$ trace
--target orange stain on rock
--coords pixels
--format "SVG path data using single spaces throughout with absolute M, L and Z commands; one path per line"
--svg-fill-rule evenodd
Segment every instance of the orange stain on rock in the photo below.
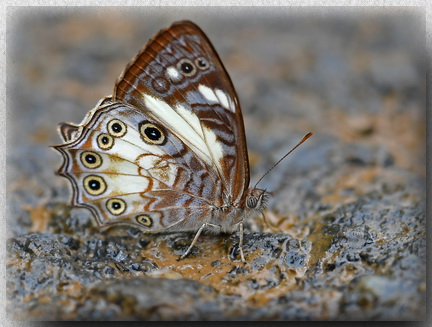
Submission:
M 24 208 L 29 211 L 32 224 L 32 226 L 30 229 L 30 233 L 35 233 L 45 231 L 48 229 L 48 224 L 50 220 L 51 215 L 51 211 L 46 208 L 43 206 L 38 206 L 34 207 L 30 207 Z
M 228 251 L 234 245 L 223 236 L 203 235 L 196 245 L 200 252 L 195 255 L 191 255 L 178 261 L 178 255 L 163 242 L 154 245 L 147 249 L 142 251 L 142 256 L 155 262 L 158 267 L 165 267 L 145 275 L 153 277 L 160 277 L 174 279 L 184 278 L 198 281 L 214 288 L 219 294 L 240 296 L 258 306 L 262 306 L 271 300 L 277 298 L 298 287 L 298 280 L 305 276 L 306 267 L 295 269 L 287 266 L 277 259 L 272 260 L 259 269 L 250 266 L 253 261 L 261 256 L 261 251 L 245 253 L 247 264 L 242 263 L 239 259 L 233 260 L 229 258 Z M 267 285 L 269 280 L 278 279 L 279 275 L 284 275 L 279 284 L 272 286 Z M 250 286 L 252 282 L 258 289 Z M 234 270 L 239 270 L 239 272 L 231 274 Z M 158 250 L 152 251 L 152 247 Z M 158 256 L 154 256 L 157 252 Z

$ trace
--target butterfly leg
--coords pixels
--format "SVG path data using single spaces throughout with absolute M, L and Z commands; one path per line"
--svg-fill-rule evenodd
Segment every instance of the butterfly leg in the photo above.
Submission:
M 194 238 L 190 245 L 186 251 L 178 260 L 180 260 L 184 258 L 188 255 L 195 244 L 203 229 L 209 226 L 219 228 L 221 227 L 218 225 L 213 224 L 209 223 L 204 223 L 198 230 L 194 237 Z
M 244 235 L 243 226 L 243 222 L 239 222 L 241 223 L 238 223 L 239 229 L 239 250 L 242 262 L 246 263 L 246 261 L 244 257 L 243 248 L 243 233 Z

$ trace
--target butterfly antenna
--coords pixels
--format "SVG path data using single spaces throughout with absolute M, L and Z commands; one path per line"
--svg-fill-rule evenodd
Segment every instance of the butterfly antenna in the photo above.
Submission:
M 254 190 L 257 186 L 270 171 L 271 171 L 283 160 L 298 147 L 303 143 L 310 137 L 313 135 L 313 132 L 309 132 L 304 136 L 302 140 L 287 153 L 272 166 L 258 181 L 255 185 L 254 188 Z

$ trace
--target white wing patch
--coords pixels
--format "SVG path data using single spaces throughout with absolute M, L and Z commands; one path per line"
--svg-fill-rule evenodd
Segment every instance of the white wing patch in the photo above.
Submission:
M 104 182 L 106 185 L 106 190 L 102 194 L 96 195 L 91 195 L 86 192 L 82 192 L 81 197 L 85 197 L 89 198 L 94 199 L 100 198 L 101 196 L 106 197 L 120 196 L 124 194 L 131 193 L 139 193 L 148 188 L 149 184 L 149 180 L 146 176 L 128 175 L 104 174 L 99 177 L 103 178 Z M 85 177 L 92 175 L 100 176 L 97 174 L 91 173 L 82 173 L 79 177 L 79 183 L 83 185 Z
M 176 107 L 177 111 L 177 113 L 183 117 L 192 127 L 197 134 L 202 138 L 204 139 L 204 137 L 201 126 L 200 122 L 197 116 L 189 110 L 179 103 Z
M 216 95 L 219 100 L 219 102 L 224 108 L 229 109 L 230 109 L 228 97 L 222 90 L 216 89 L 215 92 Z
M 210 88 L 204 85 L 200 84 L 198 87 L 199 92 L 205 97 L 205 99 L 211 103 L 218 103 L 224 107 L 224 108 L 233 112 L 235 112 L 235 107 L 233 102 L 231 98 L 223 91 L 219 89 L 215 89 L 214 91 Z
M 203 129 L 206 140 L 213 155 L 213 159 L 214 159 L 218 167 L 221 168 L 221 160 L 223 157 L 223 153 L 221 144 L 217 141 L 216 136 L 209 128 L 204 127 Z
M 174 81 L 179 81 L 182 77 L 182 76 L 176 68 L 172 66 L 171 66 L 166 69 L 166 73 L 171 80 Z
M 222 171 L 220 160 L 223 156 L 222 146 L 217 142 L 216 135 L 209 129 L 202 127 L 197 116 L 192 112 L 183 106 L 178 105 L 175 110 L 172 108 L 165 102 L 149 95 L 143 95 L 145 104 L 150 111 L 174 131 L 178 137 L 195 151 L 199 152 L 200 158 L 210 166 L 216 165 L 218 170 Z
M 201 93 L 209 102 L 214 103 L 219 102 L 217 97 L 213 90 L 208 87 L 204 85 L 200 84 L 198 88 L 198 89 Z

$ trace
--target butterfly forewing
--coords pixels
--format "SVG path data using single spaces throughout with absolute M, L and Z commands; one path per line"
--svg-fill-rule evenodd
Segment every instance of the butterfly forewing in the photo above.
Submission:
M 119 78 L 114 89 L 113 100 L 126 102 L 143 112 L 151 113 L 155 120 L 180 139 L 191 151 L 214 171 L 223 185 L 222 193 L 212 195 L 208 200 L 213 201 L 218 196 L 229 202 L 242 201 L 249 182 L 248 160 L 242 114 L 236 94 L 231 81 L 212 45 L 203 32 L 195 24 L 186 21 L 173 24 L 170 28 L 161 31 L 147 43 Z

